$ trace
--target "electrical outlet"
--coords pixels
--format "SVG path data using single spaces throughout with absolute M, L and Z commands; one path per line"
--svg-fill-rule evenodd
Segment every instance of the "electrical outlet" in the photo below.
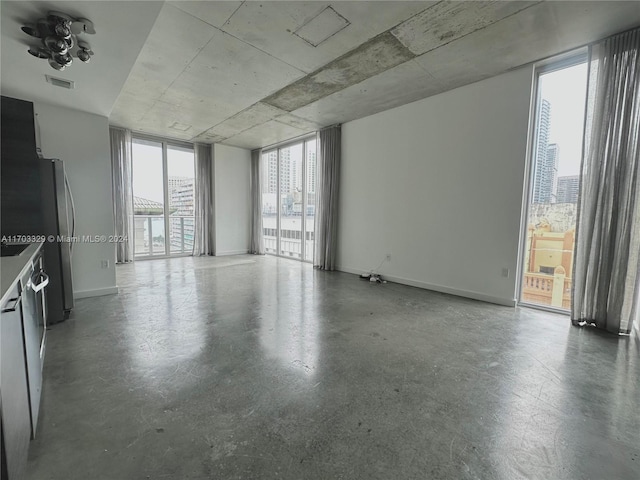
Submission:
M 510 272 L 508 268 L 503 268 L 502 271 L 502 277 L 508 278 L 510 274 Z
M 101 261 L 101 268 L 105 269 L 108 268 L 109 268 L 109 260 L 105 260 L 107 259 Z
M 385 259 L 385 260 L 390 262 L 391 260 L 391 254 L 389 253 L 387 253 Z

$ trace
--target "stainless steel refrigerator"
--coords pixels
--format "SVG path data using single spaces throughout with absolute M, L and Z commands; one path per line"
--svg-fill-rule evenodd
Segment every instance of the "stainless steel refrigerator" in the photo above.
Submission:
M 47 320 L 49 324 L 61 322 L 67 318 L 74 305 L 73 300 L 72 273 L 72 259 L 73 243 L 75 239 L 75 212 L 72 195 L 70 190 L 62 161 L 58 159 L 41 159 L 41 182 L 43 225 L 43 233 L 48 237 L 44 249 L 46 269 L 50 277 L 59 281 L 51 281 L 46 291 L 48 310 Z
M 4 237 L 44 235 L 50 239 L 45 242 L 44 255 L 45 268 L 51 280 L 46 290 L 47 318 L 49 324 L 65 320 L 73 307 L 73 297 L 71 261 L 73 244 L 68 241 L 74 234 L 73 200 L 69 190 L 62 161 L 41 158 L 39 152 L 33 103 L 0 95 L 1 136 L 0 177 L 0 232 Z

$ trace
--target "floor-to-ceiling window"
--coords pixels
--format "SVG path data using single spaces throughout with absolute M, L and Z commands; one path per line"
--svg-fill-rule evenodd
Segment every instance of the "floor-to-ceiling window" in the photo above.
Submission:
M 194 215 L 194 155 L 193 148 L 187 145 L 181 145 L 159 140 L 143 138 L 134 138 L 133 143 L 132 155 L 134 226 L 134 254 L 137 259 L 173 255 L 191 254 L 193 247 Z
M 134 228 L 134 253 L 136 257 L 166 255 L 165 208 L 163 154 L 163 148 L 162 143 L 148 140 L 134 139 L 132 147 L 132 161 Z
M 304 236 L 305 240 L 304 261 L 313 262 L 315 242 L 314 232 L 315 224 L 316 188 L 316 178 L 317 174 L 316 163 L 316 139 L 314 138 L 305 143 L 305 176 L 306 194 L 304 197 L 305 203 L 303 207 L 305 218 L 305 225 Z
M 522 269 L 520 303 L 566 310 L 570 309 L 573 260 L 579 183 L 587 82 L 587 66 L 585 56 L 579 55 L 536 69 L 535 131 L 532 139 L 528 191 L 526 231 L 523 237 L 525 242 L 521 260 Z
M 265 251 L 269 253 L 310 262 L 313 258 L 315 241 L 314 236 L 316 168 L 316 141 L 314 137 L 264 151 L 262 155 L 264 177 L 262 196 Z
M 168 201 L 169 209 L 169 226 L 170 254 L 192 254 L 194 241 L 194 207 L 195 197 L 194 150 L 190 148 L 168 145 L 167 150 Z
M 278 149 L 262 153 L 262 157 L 264 177 L 262 184 L 263 185 L 262 194 L 262 207 L 263 229 L 265 252 L 273 254 L 277 253 L 277 221 L 278 209 L 277 205 L 278 179 Z

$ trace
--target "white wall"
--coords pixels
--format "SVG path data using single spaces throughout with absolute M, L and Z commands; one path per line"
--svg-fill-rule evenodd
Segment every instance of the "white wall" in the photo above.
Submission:
M 215 251 L 217 256 L 247 253 L 249 249 L 250 223 L 251 208 L 250 203 L 250 151 L 245 149 L 215 144 L 213 153 L 214 159 L 215 199 Z
M 529 67 L 512 72 L 345 124 L 342 128 L 342 156 L 337 263 L 340 270 L 355 273 L 367 272 L 377 267 L 389 252 L 392 257 L 378 271 L 389 280 L 513 306 L 520 228 L 520 219 L 527 140 L 532 73 Z M 509 278 L 502 277 L 502 268 L 509 268 Z
M 45 158 L 58 158 L 63 160 L 75 202 L 76 212 L 76 232 L 77 236 L 114 235 L 114 216 L 112 199 L 111 168 L 108 119 L 105 117 L 42 103 L 34 103 L 34 109 L 38 119 L 40 129 L 41 147 Z M 73 282 L 74 296 L 81 297 L 117 293 L 115 270 L 115 249 L 113 243 L 75 243 L 73 250 Z M 101 268 L 101 260 L 107 260 L 109 264 L 108 268 Z

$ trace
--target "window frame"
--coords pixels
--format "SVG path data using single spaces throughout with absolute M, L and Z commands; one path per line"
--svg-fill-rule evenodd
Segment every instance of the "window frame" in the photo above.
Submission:
M 192 143 L 183 141 L 165 138 L 138 132 L 132 132 L 132 144 L 137 140 L 145 142 L 151 142 L 161 144 L 162 150 L 163 186 L 164 210 L 164 220 L 165 252 L 161 255 L 135 255 L 135 227 L 133 231 L 134 261 L 140 261 L 192 256 L 192 253 L 182 252 L 172 254 L 170 240 L 170 225 L 168 209 L 169 207 L 169 190 L 168 167 L 168 151 L 169 147 L 174 147 L 191 150 L 194 154 L 194 179 L 195 177 L 195 147 Z M 134 199 L 132 183 L 132 212 Z M 133 157 L 132 160 L 132 182 L 134 173 L 133 170 Z
M 570 311 L 556 307 L 531 303 L 523 300 L 523 280 L 526 266 L 524 262 L 527 244 L 528 217 L 533 195 L 532 183 L 537 152 L 537 138 L 539 109 L 541 102 L 540 77 L 545 74 L 571 67 L 588 62 L 588 48 L 584 47 L 536 63 L 533 65 L 527 141 L 524 176 L 523 193 L 521 209 L 520 236 L 519 242 L 515 284 L 515 302 L 517 306 L 522 306 L 564 315 L 570 315 Z M 586 106 L 588 92 L 584 100 Z
M 308 203 L 307 180 L 307 146 L 308 142 L 317 139 L 317 132 L 313 132 L 312 134 L 308 134 L 276 144 L 267 147 L 262 149 L 260 161 L 262 161 L 263 156 L 276 151 L 277 178 L 276 193 L 276 253 L 267 252 L 266 254 L 298 261 L 309 264 L 313 264 L 313 251 L 310 260 L 306 260 L 306 242 L 303 238 L 306 233 L 306 215 Z M 280 219 L 281 215 L 280 180 L 280 150 L 302 144 L 302 195 L 303 199 L 301 221 L 300 246 L 300 258 L 294 258 L 290 255 L 281 254 L 281 245 L 282 235 L 280 235 L 281 229 L 281 223 Z M 314 250 L 315 248 L 315 236 L 314 238 Z M 264 235 L 264 226 L 262 233 Z

